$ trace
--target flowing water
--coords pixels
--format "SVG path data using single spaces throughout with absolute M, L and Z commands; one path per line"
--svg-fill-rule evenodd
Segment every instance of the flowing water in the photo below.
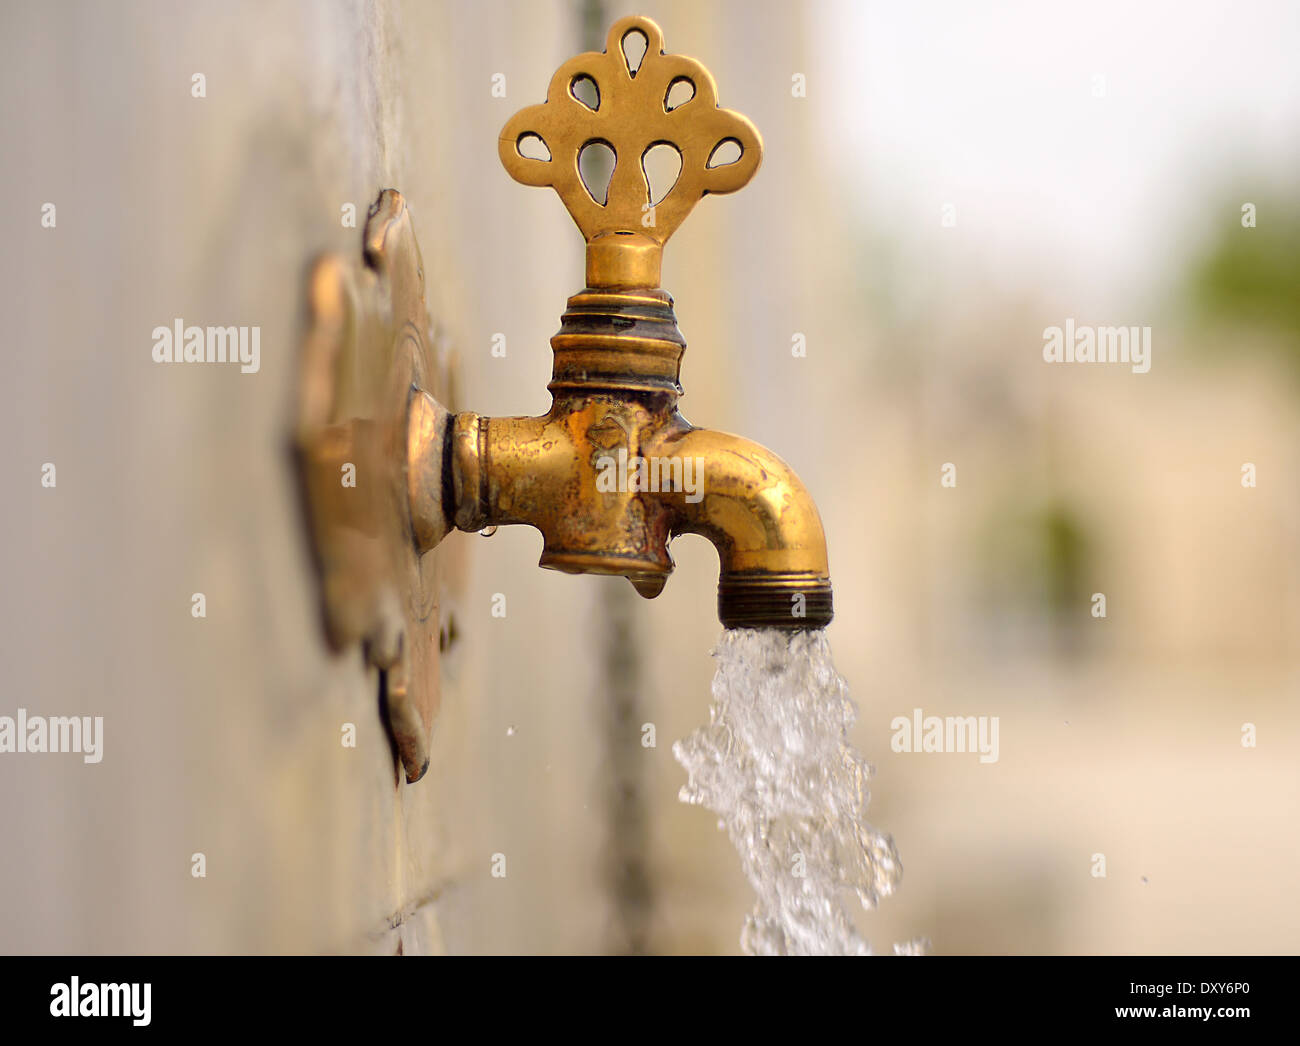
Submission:
M 741 933 L 742 949 L 756 955 L 871 954 L 871 946 L 857 931 L 846 902 L 854 895 L 869 910 L 897 887 L 902 869 L 891 838 L 865 822 L 871 768 L 847 740 L 858 711 L 832 661 L 828 642 L 823 631 L 789 633 L 775 630 L 727 630 L 714 653 L 717 662 L 709 724 L 673 746 L 674 755 L 689 774 L 679 798 L 715 811 L 737 850 L 758 900 Z M 897 954 L 925 951 L 924 941 L 894 945 Z

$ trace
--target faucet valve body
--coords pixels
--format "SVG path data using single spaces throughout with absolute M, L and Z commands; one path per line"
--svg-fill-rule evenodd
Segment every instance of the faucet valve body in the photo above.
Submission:
M 667 545 L 677 534 L 700 533 L 717 546 L 721 563 L 717 609 L 724 628 L 823 628 L 833 615 L 824 536 L 815 505 L 791 469 L 767 450 L 742 438 L 692 427 L 677 410 L 680 362 L 685 348 L 668 295 L 659 289 L 621 292 L 588 289 L 572 297 L 555 336 L 551 410 L 545 416 L 489 418 L 470 412 L 437 415 L 420 401 L 410 449 L 411 509 L 417 544 L 441 537 L 449 526 L 471 532 L 506 524 L 531 524 L 544 534 L 541 566 L 565 572 L 626 576 L 647 599 L 659 594 L 674 566 Z

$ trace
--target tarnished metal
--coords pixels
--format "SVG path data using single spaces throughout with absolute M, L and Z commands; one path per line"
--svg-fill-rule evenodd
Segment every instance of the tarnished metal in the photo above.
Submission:
M 335 650 L 362 643 L 369 663 L 382 670 L 382 706 L 408 782 L 418 780 L 428 767 L 430 734 L 440 695 L 438 579 L 434 559 L 419 550 L 435 545 L 451 526 L 442 515 L 442 477 L 435 447 L 427 446 L 428 434 L 445 428 L 446 411 L 428 391 L 446 394 L 445 364 L 433 343 L 425 302 L 423 265 L 406 204 L 400 193 L 386 189 L 372 208 L 365 228 L 363 264 L 330 254 L 313 265 L 308 288 L 308 327 L 303 346 L 295 449 L 320 580 L 325 634 Z M 435 477 L 405 467 L 412 456 L 440 473 Z M 418 537 L 412 534 L 411 501 L 421 502 Z
M 543 532 L 542 566 L 567 572 L 624 575 L 646 598 L 659 594 L 673 566 L 666 545 L 678 533 L 700 533 L 714 543 L 720 554 L 719 615 L 725 627 L 814 628 L 831 620 L 832 604 L 824 535 L 815 504 L 791 469 L 766 449 L 742 438 L 692 427 L 676 409 L 684 341 L 677 327 L 670 296 L 658 288 L 662 245 L 703 195 L 739 190 L 760 165 L 762 138 L 745 116 L 719 108 L 712 76 L 694 59 L 663 54 L 663 33 L 648 17 L 629 17 L 614 23 L 604 52 L 583 54 L 563 64 L 552 79 L 546 103 L 521 110 L 503 128 L 498 149 L 507 172 L 525 184 L 554 187 L 587 240 L 587 288 L 570 299 L 553 345 L 552 409 L 543 417 L 489 418 L 459 413 L 446 433 L 434 430 L 412 444 L 411 473 L 431 475 L 451 456 L 446 504 L 418 497 L 411 504 L 415 533 L 437 533 L 442 517 L 469 531 L 504 524 L 529 524 Z M 594 142 L 612 147 L 616 159 L 604 204 L 598 201 L 583 180 L 578 157 Z M 649 150 L 664 143 L 678 150 L 681 173 L 663 199 L 654 202 L 644 164 Z M 521 149 L 531 137 L 542 140 L 551 159 L 531 159 Z M 726 166 L 709 166 L 727 142 L 739 147 L 739 156 Z M 639 65 L 629 58 L 636 35 L 647 45 Z
M 427 768 L 429 736 L 439 697 L 437 580 L 431 552 L 452 528 L 473 532 L 508 524 L 530 524 L 545 536 L 541 566 L 568 572 L 627 576 L 641 596 L 656 597 L 674 566 L 667 545 L 679 533 L 699 533 L 716 545 L 720 559 L 718 614 L 725 627 L 819 628 L 831 620 L 832 602 L 824 534 L 815 504 L 792 470 L 771 452 L 743 438 L 693 427 L 677 411 L 684 344 L 669 297 L 659 286 L 662 246 L 702 196 L 741 189 L 760 165 L 762 139 L 744 116 L 718 108 L 714 80 L 695 59 L 664 55 L 662 32 L 650 19 L 634 16 L 614 23 L 605 52 L 579 55 L 554 74 L 546 103 L 524 109 L 508 122 L 500 137 L 500 156 L 508 172 L 522 183 L 554 186 L 587 240 L 587 288 L 570 298 L 553 345 L 552 409 L 542 417 L 491 417 L 449 412 L 424 302 L 423 270 L 405 202 L 394 190 L 383 192 L 366 225 L 364 268 L 332 256 L 317 262 L 310 280 L 310 326 L 305 342 L 296 446 L 321 578 L 326 632 L 334 647 L 362 642 L 370 662 L 385 672 L 387 717 L 408 781 L 417 780 Z M 615 160 L 607 194 L 599 202 L 583 181 L 580 155 L 597 142 L 613 149 Z M 652 148 L 675 148 L 682 168 L 670 191 L 653 200 L 645 163 Z M 550 160 L 529 159 L 520 148 L 532 136 L 544 141 Z M 628 42 L 640 35 L 645 57 L 631 61 Z M 729 143 L 739 154 L 719 161 Z

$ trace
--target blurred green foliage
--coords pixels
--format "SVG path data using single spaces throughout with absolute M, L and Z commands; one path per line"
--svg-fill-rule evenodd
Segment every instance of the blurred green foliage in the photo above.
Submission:
M 1190 267 L 1189 290 L 1202 317 L 1270 329 L 1280 336 L 1275 343 L 1277 349 L 1300 374 L 1300 210 L 1293 204 L 1266 201 L 1256 202 L 1255 227 L 1249 229 L 1241 224 L 1239 204 L 1237 220 L 1226 223 L 1222 233 Z M 1239 345 L 1217 339 L 1210 348 L 1218 354 L 1228 355 L 1239 350 Z
M 1089 525 L 1077 507 L 1062 497 L 1032 493 L 1011 493 L 999 502 L 984 526 L 979 557 L 986 572 L 984 585 L 990 608 L 1011 620 L 1034 621 L 1053 630 L 1050 638 L 1061 653 L 1072 653 L 1080 649 L 1084 627 L 1088 621 L 1089 578 L 1096 571 Z
M 1044 566 L 1045 595 L 1049 605 L 1056 614 L 1066 617 L 1078 614 L 1086 595 L 1083 580 L 1088 560 L 1088 544 L 1081 519 L 1070 507 L 1059 501 L 1053 501 L 1044 506 L 1032 521 L 1039 535 Z

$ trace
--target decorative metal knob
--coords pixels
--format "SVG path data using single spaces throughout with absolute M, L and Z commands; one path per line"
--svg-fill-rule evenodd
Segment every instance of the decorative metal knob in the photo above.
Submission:
M 691 57 L 664 54 L 662 29 L 648 17 L 634 16 L 618 20 L 609 31 L 605 51 L 584 53 L 562 64 L 551 80 L 545 103 L 520 110 L 505 124 L 499 140 L 499 156 L 509 175 L 523 184 L 554 187 L 587 241 L 587 286 L 593 289 L 658 288 L 663 245 L 705 194 L 734 192 L 746 185 L 761 161 L 762 143 L 758 130 L 741 114 L 718 107 L 715 80 L 702 64 Z M 681 161 L 675 183 L 661 199 L 652 198 L 645 157 L 660 144 L 673 148 Z M 605 145 L 615 156 L 605 200 L 597 200 L 583 179 L 579 161 L 585 149 Z M 523 150 L 534 138 L 541 142 L 550 159 L 530 157 Z M 643 57 L 636 59 L 637 36 L 646 41 Z

